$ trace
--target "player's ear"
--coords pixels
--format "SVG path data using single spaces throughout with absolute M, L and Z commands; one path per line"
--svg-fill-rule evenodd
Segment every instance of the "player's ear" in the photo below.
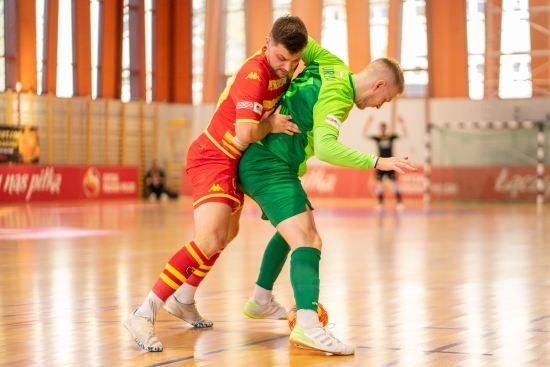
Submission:
M 385 86 L 386 84 L 385 80 L 381 79 L 382 80 L 378 80 L 375 84 L 375 90 L 377 90 Z

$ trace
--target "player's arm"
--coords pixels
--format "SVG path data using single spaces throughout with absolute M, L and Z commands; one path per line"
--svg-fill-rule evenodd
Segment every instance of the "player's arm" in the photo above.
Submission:
M 327 126 L 319 126 L 314 129 L 314 148 L 315 154 L 319 160 L 326 162 L 333 165 L 337 166 L 361 169 L 367 169 L 375 167 L 380 158 L 374 155 L 358 151 L 348 147 L 337 141 L 338 135 L 337 130 Z
M 327 64 L 332 63 L 337 64 L 342 62 L 339 58 L 327 50 L 322 47 L 312 38 L 308 36 L 308 43 L 302 54 L 302 60 L 307 67 L 310 64 L 315 61 L 318 62 L 321 60 L 325 61 Z
M 277 112 L 265 116 L 263 109 L 263 103 L 268 87 L 269 77 L 262 74 L 255 63 L 251 62 L 244 64 L 237 74 L 230 89 L 229 93 L 235 104 L 236 111 L 235 132 L 236 130 L 235 143 L 242 145 L 243 149 L 246 149 L 247 145 L 258 141 L 265 137 L 268 133 L 285 133 L 290 135 L 301 132 L 296 125 L 291 121 L 291 116 L 282 115 Z M 256 77 L 247 77 L 252 74 Z
M 318 126 L 314 132 L 314 139 L 315 155 L 321 160 L 336 166 L 364 169 L 376 168 L 380 170 L 387 171 L 395 170 L 400 173 L 404 174 L 405 170 L 414 171 L 418 170 L 409 162 L 408 157 L 392 157 L 384 158 L 352 149 L 342 144 L 337 141 L 338 134 L 335 129 L 328 126 Z
M 288 135 L 293 135 L 301 132 L 296 124 L 292 123 L 290 115 L 281 115 L 279 112 L 281 107 L 279 106 L 276 111 L 268 116 L 263 118 L 259 121 L 241 121 L 237 120 L 236 125 L 236 136 L 240 143 L 247 145 L 258 141 L 264 138 L 269 133 L 284 133 Z

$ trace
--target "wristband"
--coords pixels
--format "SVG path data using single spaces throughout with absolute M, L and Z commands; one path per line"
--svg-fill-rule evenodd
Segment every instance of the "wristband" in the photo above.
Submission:
M 375 157 L 374 164 L 374 168 L 376 168 L 378 162 L 380 157 Z

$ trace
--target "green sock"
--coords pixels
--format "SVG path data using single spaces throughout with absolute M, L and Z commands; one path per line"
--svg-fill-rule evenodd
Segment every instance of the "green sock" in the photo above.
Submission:
M 290 246 L 277 231 L 268 244 L 265 250 L 262 261 L 258 278 L 256 284 L 261 287 L 268 290 L 273 290 L 273 286 L 283 267 L 290 251 Z
M 304 309 L 312 310 L 317 312 L 317 305 L 319 297 L 320 288 L 319 269 L 319 264 L 321 255 L 321 251 L 312 247 L 298 247 L 291 255 L 290 277 L 296 303 L 297 310 Z

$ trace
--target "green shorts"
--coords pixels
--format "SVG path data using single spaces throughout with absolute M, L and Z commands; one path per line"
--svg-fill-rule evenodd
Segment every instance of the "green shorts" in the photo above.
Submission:
M 306 211 L 306 205 L 313 209 L 296 171 L 284 161 L 259 144 L 251 144 L 240 159 L 238 171 L 239 188 L 259 205 L 263 213 L 262 219 L 269 220 L 274 227 L 284 220 Z

